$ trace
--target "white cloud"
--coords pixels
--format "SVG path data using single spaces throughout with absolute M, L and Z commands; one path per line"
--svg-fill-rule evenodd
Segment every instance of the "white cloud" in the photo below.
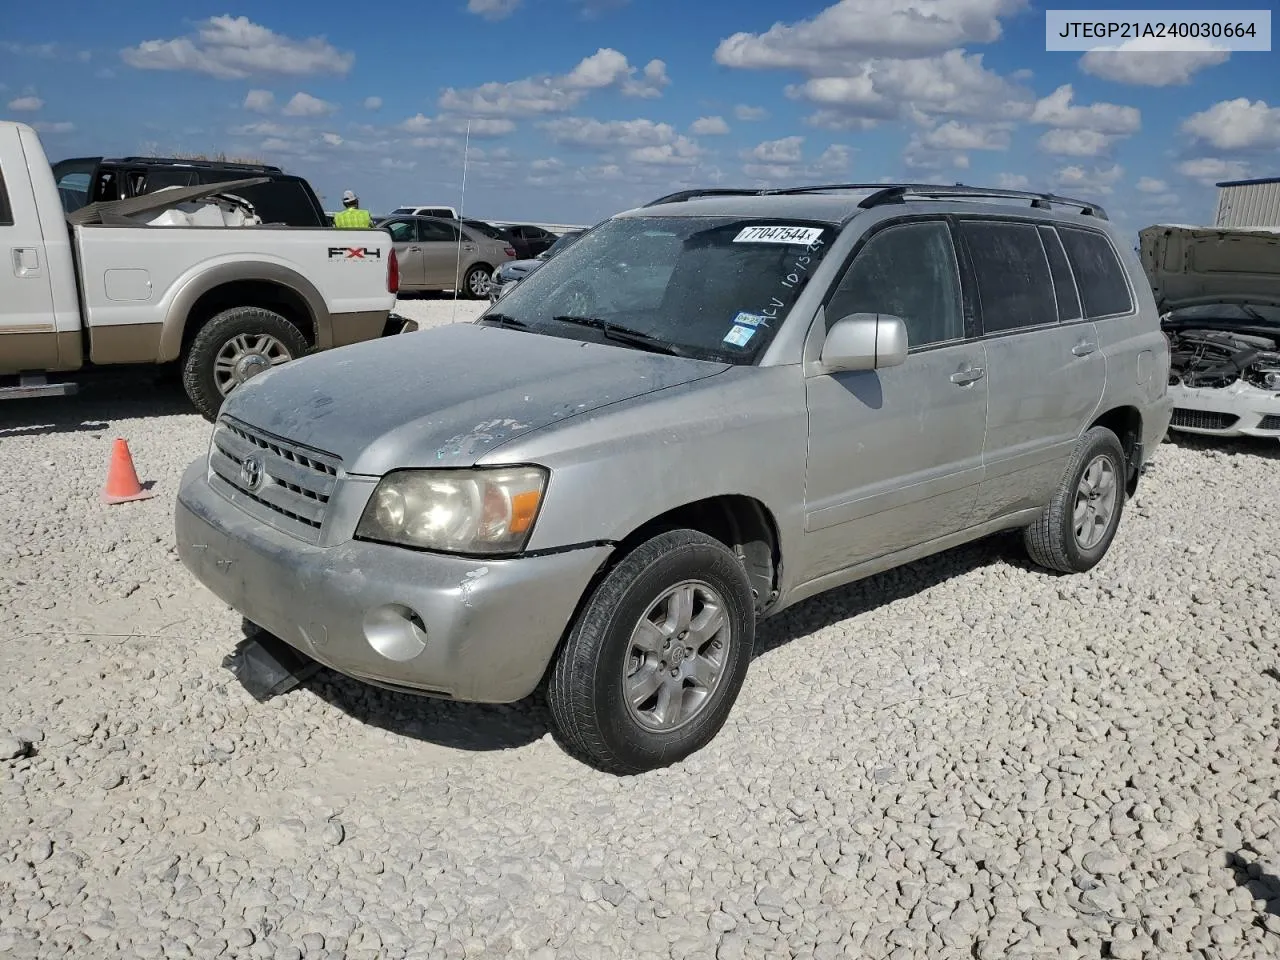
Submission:
M 1029 178 L 1022 174 L 1018 174 L 1004 172 L 997 174 L 995 180 L 996 186 L 1001 189 L 1008 190 L 1028 190 L 1031 185 Z
M 639 78 L 635 78 L 636 69 L 623 54 L 611 48 L 601 48 L 594 54 L 584 59 L 567 74 L 555 76 L 546 75 L 507 82 L 489 82 L 474 88 L 458 89 L 450 87 L 443 91 L 438 102 L 442 110 L 465 115 L 518 116 L 567 112 L 575 107 L 593 91 L 616 87 L 633 96 L 655 96 L 666 82 L 665 65 L 660 61 L 651 61 Z
M 611 149 L 617 147 L 642 147 L 672 144 L 683 139 L 670 124 L 645 119 L 602 121 L 587 118 L 567 117 L 540 123 L 541 128 L 557 143 L 593 149 Z
M 734 112 L 736 119 L 748 122 L 761 121 L 769 118 L 769 112 L 764 108 L 743 104 L 735 105 Z
M 1177 172 L 1184 176 L 1199 181 L 1202 185 L 1211 186 L 1220 181 L 1247 179 L 1250 174 L 1250 167 L 1244 161 L 1208 157 L 1184 161 L 1177 166 Z
M 274 107 L 275 101 L 274 94 L 270 91 L 259 89 L 252 89 L 247 93 L 243 103 L 243 108 L 250 111 L 262 113 L 268 112 Z
M 1036 102 L 1028 118 L 1030 122 L 1065 129 L 1090 130 L 1105 134 L 1128 135 L 1138 131 L 1141 125 L 1141 114 L 1137 108 L 1101 102 L 1085 106 L 1073 105 L 1074 90 L 1071 84 L 1064 84 L 1047 96 Z
M 382 97 L 370 96 L 363 101 L 363 105 L 366 110 L 375 111 L 381 109 L 383 102 Z
M 46 102 L 37 96 L 31 95 L 18 97 L 8 102 L 8 109 L 17 112 L 35 112 L 41 110 L 44 106 Z
M 1209 41 L 1204 41 L 1204 50 L 1186 50 L 1185 47 L 1194 42 L 1186 39 L 1162 38 L 1151 37 L 1129 40 L 1114 49 L 1089 51 L 1079 60 L 1079 67 L 1086 73 L 1115 82 L 1133 85 L 1159 87 L 1190 84 L 1195 72 L 1225 63 L 1230 57 L 1229 51 L 1213 49 Z M 1174 45 L 1179 46 L 1178 50 L 1166 49 Z
M 634 148 L 628 152 L 627 158 L 634 163 L 650 165 L 693 165 L 702 154 L 702 150 L 695 142 L 684 136 L 678 136 L 671 142 Z
M 344 140 L 340 135 L 330 132 L 321 133 L 321 140 L 327 145 L 335 147 L 343 145 Z
M 196 34 L 167 40 L 149 40 L 121 51 L 122 60 L 135 68 L 157 70 L 184 70 L 202 73 L 221 79 L 241 79 L 258 74 L 308 75 L 326 73 L 346 75 L 354 63 L 354 54 L 338 50 L 321 36 L 299 39 L 284 36 L 242 17 L 222 15 L 202 21 Z
M 305 128 L 288 126 L 272 121 L 260 121 L 234 127 L 229 131 L 234 135 L 240 136 L 267 137 L 285 139 L 305 136 L 309 132 Z
M 1074 157 L 1096 157 L 1108 155 L 1116 137 L 1093 130 L 1060 128 L 1048 131 L 1039 138 L 1037 145 L 1042 152 L 1052 155 Z
M 789 136 L 784 138 L 760 143 L 755 147 L 742 152 L 743 158 L 757 163 L 772 164 L 795 164 L 801 162 L 804 136 Z
M 1247 150 L 1280 146 L 1280 107 L 1271 107 L 1263 100 L 1250 101 L 1243 97 L 1219 102 L 1208 109 L 1188 117 L 1180 126 L 1183 132 L 1220 150 L 1230 151 Z
M 72 132 L 75 128 L 74 124 L 70 122 L 63 121 L 59 122 L 36 122 L 31 125 L 36 131 L 45 134 L 59 134 Z
M 511 16 L 520 5 L 521 0 L 468 0 L 467 11 L 491 21 L 498 21 Z
M 666 65 L 664 61 L 657 59 L 653 59 L 645 67 L 640 78 L 636 79 L 630 78 L 623 81 L 621 89 L 622 95 L 646 99 L 654 99 L 662 96 L 662 90 L 672 83 L 666 73 Z
M 714 53 L 716 62 L 726 66 L 753 69 L 781 68 L 802 70 L 815 75 L 840 75 L 868 58 L 922 58 L 969 44 L 995 42 L 1003 35 L 999 19 L 1026 9 L 1026 0 L 905 0 L 891 5 L 880 0 L 841 0 L 810 19 L 789 24 L 777 23 L 763 34 L 736 33 L 721 42 Z
M 431 118 L 420 113 L 403 121 L 398 125 L 398 129 L 408 132 L 420 134 L 430 132 L 460 135 L 466 134 L 468 125 L 466 118 L 450 117 Z M 503 136 L 514 131 L 517 127 L 513 121 L 503 118 L 482 118 L 470 120 L 470 137 L 475 138 L 491 138 Z
M 1033 94 L 984 67 L 982 54 L 967 55 L 961 50 L 951 50 L 938 57 L 912 60 L 870 59 L 840 75 L 820 76 L 786 89 L 789 97 L 806 101 L 820 108 L 811 120 L 820 126 L 866 128 L 869 122 L 905 118 L 927 123 L 934 116 L 997 118 L 1018 118 L 1028 114 Z
M 10 41 L 0 41 L 0 52 L 14 56 L 29 57 L 45 60 L 72 60 L 80 62 L 88 62 L 92 56 L 89 50 L 73 50 L 57 43 L 26 44 Z
M 1088 199 L 1088 195 L 1108 195 L 1112 193 L 1115 185 L 1123 175 L 1123 168 L 1116 163 L 1108 167 L 1087 169 L 1078 165 L 1071 165 L 1058 169 L 1053 175 L 1056 185 L 1065 192 L 1069 192 L 1086 195 L 1081 199 Z
M 954 121 L 948 121 L 940 126 L 919 135 L 920 146 L 928 149 L 945 150 L 969 150 L 1000 151 L 1009 149 L 1012 124 L 1004 123 L 982 124 L 965 124 Z
M 726 121 L 721 116 L 709 116 L 696 119 L 690 126 L 690 132 L 695 135 L 724 135 L 729 133 L 730 129 Z
M 827 147 L 815 162 L 806 163 L 803 149 L 805 140 L 803 136 L 794 135 L 761 143 L 752 148 L 742 151 L 740 155 L 745 162 L 742 169 L 745 175 L 761 182 L 772 183 L 814 179 L 847 171 L 852 163 L 852 151 L 848 146 L 838 144 Z
M 383 157 L 379 162 L 380 166 L 385 169 L 398 170 L 410 170 L 416 167 L 417 163 L 413 160 L 405 160 L 388 157 Z
M 1139 178 L 1136 184 L 1136 189 L 1140 192 L 1148 194 L 1162 194 L 1168 192 L 1168 184 L 1162 180 L 1153 178 L 1146 176 Z
M 289 101 L 284 107 L 282 112 L 286 115 L 300 117 L 326 116 L 336 111 L 337 107 L 333 104 L 303 92 L 299 91 Z

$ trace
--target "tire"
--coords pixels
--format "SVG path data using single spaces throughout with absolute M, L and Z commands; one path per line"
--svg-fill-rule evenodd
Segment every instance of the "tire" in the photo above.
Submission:
M 461 293 L 468 299 L 487 299 L 489 282 L 492 269 L 482 264 L 477 264 L 468 269 L 464 277 Z M 479 290 L 477 293 L 477 285 L 479 285 Z
M 599 582 L 581 611 L 551 669 L 546 693 L 553 720 L 564 746 L 598 769 L 618 774 L 638 773 L 676 763 L 708 744 L 721 729 L 742 686 L 752 657 L 756 623 L 750 584 L 741 563 L 725 545 L 701 533 L 683 528 L 656 535 L 626 556 Z M 689 589 L 693 595 L 691 631 L 702 621 L 702 637 L 686 638 L 679 651 L 661 646 L 685 635 L 673 632 L 684 624 L 673 609 L 654 610 L 667 593 Z M 627 695 L 628 673 L 653 679 L 654 693 L 634 710 Z M 638 634 L 643 618 L 653 627 L 643 633 L 653 644 L 641 661 L 633 649 L 633 631 Z M 683 720 L 661 716 L 678 703 L 684 705 Z M 717 600 L 723 626 L 715 629 L 711 603 Z M 658 612 L 669 614 L 660 628 L 651 617 Z M 678 664 L 679 677 L 671 675 L 673 656 Z
M 306 355 L 310 345 L 300 330 L 280 314 L 262 308 L 245 306 L 232 308 L 218 313 L 200 328 L 187 350 L 182 362 L 184 388 L 195 408 L 206 420 L 214 421 L 225 397 L 253 373 L 256 366 L 264 369 Z M 261 363 L 244 362 L 239 369 L 248 374 L 240 379 L 219 365 L 220 353 L 236 349 L 237 338 L 247 338 L 239 343 L 252 347 L 266 347 L 257 353 Z M 220 386 L 229 376 L 232 382 L 225 392 Z M 251 350 L 244 354 L 247 361 L 254 354 Z
M 1024 530 L 1024 544 L 1031 559 L 1040 566 L 1063 573 L 1083 573 L 1095 566 L 1108 551 L 1120 523 L 1125 501 L 1126 458 L 1120 441 L 1112 431 L 1104 427 L 1093 427 L 1082 436 L 1053 498 L 1037 520 Z M 1084 486 L 1086 473 L 1099 468 L 1096 495 L 1087 498 Z M 1084 525 L 1085 536 L 1077 535 L 1081 526 L 1076 514 L 1082 499 L 1087 500 L 1084 515 L 1092 521 Z M 1110 472 L 1110 500 L 1104 491 L 1106 472 Z M 1105 522 L 1101 522 L 1102 508 L 1111 503 Z M 1090 502 L 1095 508 L 1092 512 L 1087 508 Z

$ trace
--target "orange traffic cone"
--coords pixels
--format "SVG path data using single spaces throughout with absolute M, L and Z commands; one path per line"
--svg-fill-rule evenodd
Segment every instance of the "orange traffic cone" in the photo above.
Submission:
M 143 488 L 138 478 L 126 440 L 117 437 L 114 443 L 106 483 L 102 491 L 102 499 L 107 505 L 152 498 L 155 492 Z

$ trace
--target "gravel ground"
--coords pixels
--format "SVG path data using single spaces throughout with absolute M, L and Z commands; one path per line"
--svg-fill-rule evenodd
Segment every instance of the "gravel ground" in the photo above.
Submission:
M 1277 657 L 1279 446 L 1165 443 L 1105 562 L 1088 576 L 1057 578 L 1029 568 L 1010 537 L 956 550 L 805 603 L 763 626 L 757 658 L 730 721 L 713 745 L 677 767 L 625 780 L 602 775 L 568 758 L 550 737 L 542 705 L 464 706 L 388 694 L 325 672 L 289 695 L 258 705 L 219 664 L 240 638 L 240 621 L 186 574 L 171 548 L 171 504 L 181 468 L 205 451 L 209 431 L 174 387 L 99 385 L 72 399 L 5 403 L 0 414 L 0 850 L 0 957 L 664 958 L 709 957 L 1006 958 L 1273 957 L 1280 953 L 1280 675 Z M 127 437 L 143 481 L 155 480 L 155 499 L 107 508 L 97 501 L 113 437 Z M 401 312 L 447 320 L 453 304 L 409 300 Z

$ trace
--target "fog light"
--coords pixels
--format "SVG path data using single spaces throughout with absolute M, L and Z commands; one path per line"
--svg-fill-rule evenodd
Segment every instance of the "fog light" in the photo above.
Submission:
M 419 655 L 425 648 L 427 636 L 425 626 L 420 616 L 409 607 L 398 604 L 387 604 L 368 611 L 364 617 L 363 628 L 366 639 L 372 648 L 385 658 L 399 662 L 408 661 Z

